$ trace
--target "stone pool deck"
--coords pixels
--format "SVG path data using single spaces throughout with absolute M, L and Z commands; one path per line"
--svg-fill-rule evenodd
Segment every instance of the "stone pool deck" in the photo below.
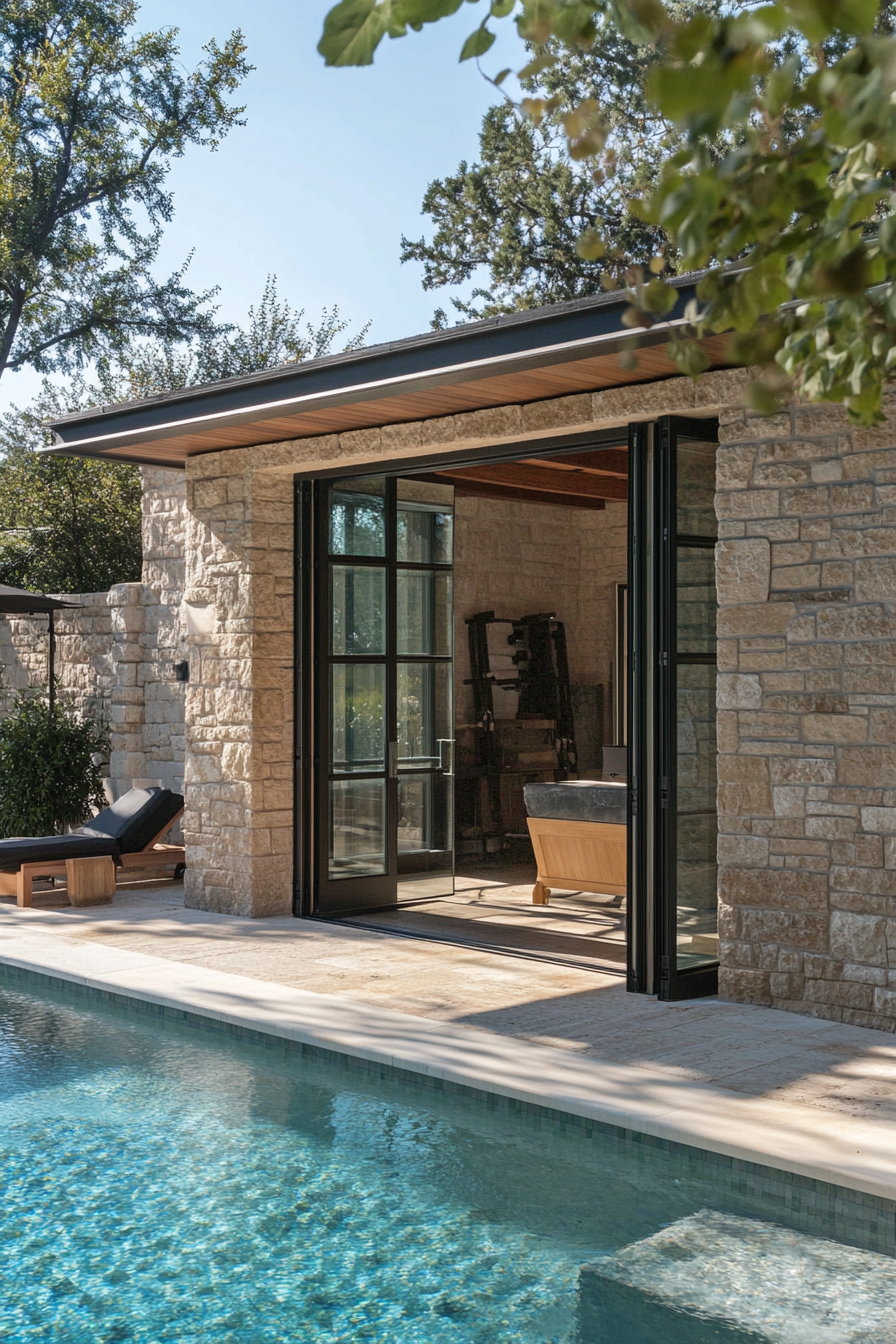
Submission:
M 280 918 L 257 921 L 185 910 L 180 886 L 120 889 L 112 906 L 81 910 L 56 906 L 51 892 L 31 911 L 0 903 L 0 962 L 436 1076 L 896 1200 L 896 1038 L 889 1034 L 759 1008 L 705 1000 L 669 1005 L 627 994 L 619 975 L 342 926 Z

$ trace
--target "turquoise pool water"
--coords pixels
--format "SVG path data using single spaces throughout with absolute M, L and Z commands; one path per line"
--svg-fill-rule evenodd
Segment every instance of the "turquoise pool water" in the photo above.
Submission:
M 88 1001 L 0 987 L 0 1340 L 87 1344 L 138 1341 L 142 1344 L 261 1344 L 268 1341 L 312 1341 L 316 1344 L 576 1344 L 580 1340 L 579 1270 L 704 1209 L 708 1188 L 661 1154 L 646 1162 L 611 1156 L 588 1138 L 507 1115 L 492 1115 L 460 1097 L 421 1097 L 395 1081 L 368 1079 L 314 1059 L 284 1054 Z

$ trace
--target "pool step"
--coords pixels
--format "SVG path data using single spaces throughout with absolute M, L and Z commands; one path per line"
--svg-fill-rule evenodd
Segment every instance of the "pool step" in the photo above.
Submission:
M 896 1260 L 756 1220 L 703 1210 L 580 1270 L 579 1344 L 747 1344 L 896 1344 Z

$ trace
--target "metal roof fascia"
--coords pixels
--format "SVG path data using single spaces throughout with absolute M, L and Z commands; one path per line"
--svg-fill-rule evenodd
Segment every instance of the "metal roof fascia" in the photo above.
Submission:
M 57 443 L 37 451 L 60 455 L 73 451 L 81 453 L 91 447 L 101 453 L 101 446 L 139 446 L 147 437 L 170 438 L 200 427 L 211 428 L 217 423 L 221 426 L 251 422 L 264 414 L 294 408 L 307 410 L 357 402 L 367 396 L 370 400 L 380 399 L 402 388 L 422 390 L 429 386 L 479 379 L 503 372 L 518 371 L 543 364 L 547 355 L 556 356 L 551 362 L 569 362 L 591 349 L 598 353 L 612 353 L 612 348 L 640 337 L 642 345 L 660 343 L 672 331 L 686 324 L 684 317 L 656 324 L 653 328 L 637 328 L 578 338 L 533 349 L 486 357 L 462 363 L 359 383 L 340 388 L 297 395 L 253 405 L 244 409 L 228 409 L 83 437 L 79 436 L 66 439 L 61 431 L 64 422 L 51 422 Z M 128 412 L 123 410 L 118 418 L 127 418 Z M 143 405 L 136 402 L 135 410 Z

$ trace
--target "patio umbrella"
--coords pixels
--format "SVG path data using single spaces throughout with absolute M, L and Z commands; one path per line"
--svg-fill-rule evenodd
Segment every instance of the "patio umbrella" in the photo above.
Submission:
M 49 704 L 52 711 L 55 698 L 54 678 L 55 658 L 55 639 L 54 618 L 56 610 L 79 607 L 79 604 L 68 602 L 43 594 L 33 593 L 13 587 L 0 584 L 0 615 L 32 615 L 40 613 L 47 613 L 49 622 L 48 629 L 49 638 L 48 659 L 49 692 Z

